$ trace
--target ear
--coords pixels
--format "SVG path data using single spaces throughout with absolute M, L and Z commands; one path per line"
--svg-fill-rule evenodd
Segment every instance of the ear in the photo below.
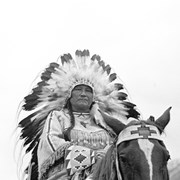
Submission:
M 163 131 L 164 129 L 169 122 L 170 120 L 170 111 L 172 107 L 170 107 L 155 121 L 155 125 L 156 123 L 158 127 L 159 125 L 160 129 L 161 127 Z
M 117 135 L 127 126 L 119 120 L 112 117 L 101 111 L 100 112 L 106 124 L 113 129 L 113 130 Z

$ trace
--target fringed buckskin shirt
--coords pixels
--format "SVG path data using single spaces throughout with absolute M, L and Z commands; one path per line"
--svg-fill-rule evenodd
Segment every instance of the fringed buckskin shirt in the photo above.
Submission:
M 71 167 L 68 174 L 67 168 L 71 165 L 65 164 L 65 158 L 67 155 L 67 151 L 69 152 L 71 151 L 67 149 L 76 149 L 80 146 L 84 148 L 82 151 L 86 157 L 88 157 L 90 160 L 92 155 L 96 150 L 105 149 L 107 150 L 112 143 L 114 139 L 114 133 L 112 129 L 105 124 L 95 120 L 89 113 L 78 113 L 74 112 L 73 114 L 75 119 L 75 124 L 73 128 L 70 133 L 70 141 L 64 140 L 66 139 L 64 134 L 71 125 L 70 116 L 67 110 L 62 110 L 60 111 L 52 111 L 47 118 L 40 140 L 38 147 L 38 164 L 39 180 L 46 180 L 44 179 L 52 180 L 57 179 L 61 177 L 66 177 L 66 179 L 71 179 L 70 176 L 72 177 L 75 172 L 75 168 Z M 96 124 L 97 121 L 100 124 Z M 72 156 L 72 152 L 69 156 Z M 74 150 L 75 155 L 76 150 Z M 92 164 L 95 162 L 91 162 Z

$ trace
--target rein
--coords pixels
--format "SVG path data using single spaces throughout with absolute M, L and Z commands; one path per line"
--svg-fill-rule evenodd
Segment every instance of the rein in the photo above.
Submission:
M 160 134 L 160 133 L 157 127 L 153 125 L 148 125 L 144 123 L 143 124 L 137 125 L 133 125 L 126 128 L 122 131 L 120 133 L 118 136 L 118 139 L 116 143 L 116 149 L 115 147 L 116 155 L 116 161 L 115 159 L 117 173 L 118 179 L 118 180 L 122 180 L 122 174 L 121 176 L 118 160 L 118 156 L 117 149 L 118 145 L 119 145 L 123 142 L 132 140 L 137 139 L 154 139 L 162 141 Z

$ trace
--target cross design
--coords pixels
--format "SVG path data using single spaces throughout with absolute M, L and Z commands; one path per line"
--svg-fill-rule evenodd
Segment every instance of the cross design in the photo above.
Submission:
M 138 127 L 137 130 L 133 131 L 131 131 L 131 134 L 139 134 L 139 136 L 143 136 L 143 139 L 148 139 L 148 136 L 151 136 L 152 133 L 156 134 L 156 131 L 154 130 L 150 130 L 150 129 L 148 126 L 147 128 L 145 124 L 142 124 L 141 127 Z

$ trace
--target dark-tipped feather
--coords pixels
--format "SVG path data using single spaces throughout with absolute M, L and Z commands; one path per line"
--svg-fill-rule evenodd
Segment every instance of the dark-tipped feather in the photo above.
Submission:
M 114 81 L 117 77 L 116 73 L 112 73 L 111 75 L 110 73 L 109 80 L 110 82 Z
M 128 95 L 127 94 L 123 92 L 119 92 L 118 95 L 118 99 L 121 100 L 126 100 Z
M 96 54 L 95 54 L 91 57 L 91 61 L 92 59 L 94 61 L 96 58 Z
M 90 55 L 89 50 L 83 50 L 82 55 L 83 56 L 89 56 Z
M 40 96 L 43 89 L 43 87 L 47 86 L 48 85 L 47 81 L 51 78 L 51 74 L 55 72 L 56 70 L 55 68 L 59 67 L 59 64 L 52 62 L 54 63 L 50 63 L 49 67 L 45 69 L 45 70 L 41 75 L 41 77 L 42 81 L 38 83 L 36 87 L 32 89 L 32 93 L 25 97 L 24 100 L 25 103 L 22 108 L 25 110 L 30 111 L 30 110 L 34 110 L 36 107 L 41 101 L 39 96 Z M 68 58 L 72 57 L 68 54 L 66 58 Z M 52 100 L 50 97 L 50 101 L 54 100 L 54 97 L 52 97 Z
M 63 54 L 65 55 L 61 56 L 61 61 L 62 65 L 65 63 L 71 63 L 69 62 L 73 59 L 72 58 L 70 54 Z
M 124 101 L 123 100 L 123 104 L 128 108 L 127 112 L 128 112 L 127 118 L 134 117 L 132 118 L 138 119 L 140 115 L 140 113 L 135 109 L 136 105 L 130 102 Z
M 102 58 L 98 55 L 94 54 L 91 58 L 91 60 L 94 60 L 92 61 L 97 60 L 99 62 L 101 59 Z
M 27 103 L 23 105 L 23 109 L 29 111 L 34 110 L 36 107 L 40 102 L 40 100 L 36 99 L 38 100 L 32 100 L 34 101 L 25 102 Z
M 41 79 L 44 81 L 48 81 L 51 77 L 51 72 L 47 71 L 46 70 L 43 74 L 42 72 Z
M 38 99 L 39 98 L 37 92 L 34 93 L 33 91 L 33 93 L 25 97 L 24 98 L 25 102 L 27 103 Z M 40 89 L 39 91 L 41 92 Z M 38 91 L 38 93 L 39 93 L 39 92 Z
M 50 63 L 49 67 L 51 67 L 55 68 L 59 67 L 59 64 L 54 62 Z
M 76 50 L 75 54 L 78 56 L 82 56 L 82 51 L 78 50 Z
M 115 83 L 114 86 L 117 91 L 118 89 L 118 91 L 123 89 L 123 85 L 119 83 Z
M 106 71 L 108 75 L 110 74 L 111 70 L 111 69 L 110 65 L 106 65 L 104 69 L 104 71 Z
M 28 116 L 21 121 L 19 122 L 18 126 L 22 128 L 20 138 L 23 139 L 24 139 L 24 146 L 28 146 L 26 150 L 26 152 L 28 152 L 32 150 L 35 147 L 42 132 L 42 128 L 44 125 L 46 117 L 47 119 L 48 112 L 42 115 L 37 117 L 38 118 L 32 119 L 35 117 L 40 113 L 40 111 L 36 111 L 36 112 Z
M 42 88 L 44 86 L 48 85 L 46 81 L 42 81 L 38 83 L 37 82 L 37 86 L 40 88 Z

